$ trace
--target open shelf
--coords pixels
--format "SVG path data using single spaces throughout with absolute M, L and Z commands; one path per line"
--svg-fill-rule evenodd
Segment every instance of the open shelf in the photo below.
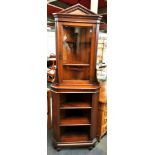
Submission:
M 78 109 L 76 108 L 81 109 L 91 109 L 92 107 L 92 94 L 90 93 L 85 94 L 73 93 L 64 93 L 66 94 L 61 94 L 60 97 L 61 98 L 60 109 Z
M 88 135 L 84 133 L 72 132 L 73 133 L 68 133 L 64 135 L 61 136 L 61 141 L 64 142 L 74 142 L 87 141 L 89 140 Z
M 79 41 L 78 44 L 91 44 L 91 41 Z M 65 40 L 64 43 L 72 43 L 77 44 L 77 41 L 71 40 Z
M 62 118 L 60 121 L 60 126 L 71 126 L 86 125 L 91 125 L 88 117 L 84 116 L 83 117 L 79 117 L 73 116 L 74 117 L 70 117 Z
M 78 109 L 63 109 L 65 110 L 61 110 L 60 113 L 60 126 L 74 126 L 87 125 L 91 125 L 90 120 L 90 115 L 91 111 L 88 109 L 82 109 L 84 110 Z
M 90 64 L 63 64 L 63 66 L 90 66 Z
M 62 104 L 60 108 L 61 109 L 91 109 L 92 107 L 91 108 L 90 103 L 86 102 L 82 102 L 78 101 L 80 102 L 77 101 L 75 102 L 68 102 L 62 103 Z
M 62 142 L 84 142 L 89 141 L 90 138 L 88 137 L 90 137 L 89 134 L 90 127 L 85 127 L 81 126 L 79 127 L 61 127 L 61 138 L 60 138 Z

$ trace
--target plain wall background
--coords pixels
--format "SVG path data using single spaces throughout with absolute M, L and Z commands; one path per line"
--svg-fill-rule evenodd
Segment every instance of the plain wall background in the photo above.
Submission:
M 54 30 L 48 29 L 47 32 L 47 55 L 48 57 L 51 53 L 56 54 L 56 48 L 55 45 L 56 47 L 55 40 L 56 42 L 55 37 L 55 31 Z

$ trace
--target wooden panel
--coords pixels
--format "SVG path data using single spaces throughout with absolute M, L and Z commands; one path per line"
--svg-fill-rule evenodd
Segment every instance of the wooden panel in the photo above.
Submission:
M 68 90 L 69 89 L 80 90 L 84 91 L 82 90 L 97 90 L 101 87 L 100 86 L 96 85 L 78 85 L 80 86 L 69 85 L 65 86 L 67 85 L 58 85 L 52 84 L 51 87 L 57 89 L 67 89 Z
M 99 116 L 98 129 L 98 134 L 99 140 L 107 131 L 107 105 L 108 104 L 104 103 L 99 102 L 99 114 L 98 112 Z
M 91 124 L 92 122 L 91 131 L 91 139 L 94 139 L 97 135 L 97 123 L 98 119 L 97 121 L 98 116 L 97 118 L 98 114 L 98 107 L 97 109 L 98 105 L 98 96 L 99 98 L 98 93 L 94 93 L 92 99 L 92 104 L 91 119 Z
M 106 81 L 102 81 L 104 82 L 100 82 L 100 87 L 99 98 L 99 102 L 104 103 L 108 102 L 107 101 L 107 97 L 106 88 Z
M 85 66 L 87 67 L 83 66 L 64 66 L 63 69 L 63 80 L 84 80 L 89 80 L 89 74 L 90 76 L 89 71 L 89 67 Z M 77 83 L 78 81 L 77 82 L 75 81 Z
M 81 15 L 86 15 L 86 13 L 80 10 L 76 10 L 68 14 L 75 14 L 78 15 L 76 14 Z
M 81 93 L 85 94 L 90 93 L 97 93 L 99 91 L 99 87 L 97 84 L 96 86 L 94 85 L 89 84 L 91 85 L 76 85 L 78 84 L 74 85 L 72 82 L 69 86 L 69 84 L 63 85 L 56 85 L 52 84 L 51 87 L 52 88 L 51 91 L 55 93 L 72 93 L 70 94 L 75 93 Z
M 54 124 L 52 124 L 54 132 L 54 137 L 58 142 L 60 139 L 60 131 L 59 126 L 60 118 L 58 114 L 59 114 L 60 102 L 60 94 L 58 94 L 52 93 L 52 123 Z
M 62 26 L 61 23 L 57 22 L 56 22 L 55 26 L 56 24 L 56 58 L 57 64 L 57 68 L 56 72 L 57 70 L 56 74 L 57 72 L 56 76 L 56 80 L 57 78 L 56 83 L 61 83 L 62 81 L 62 64 L 61 66 L 62 62 L 62 58 L 61 60 L 62 52 L 62 41 L 61 43 L 62 37 L 62 29 L 61 31 Z
M 99 99 L 99 105 L 98 107 L 99 111 L 98 115 L 99 119 L 98 125 L 99 123 L 98 128 L 98 134 L 99 140 L 107 131 L 107 101 L 106 86 L 106 81 L 102 82 L 100 82 L 100 86 Z
M 50 89 L 47 89 L 47 109 L 48 121 L 47 122 L 48 128 L 49 130 L 52 126 L 52 122 L 51 113 L 51 102 L 50 101 L 51 93 Z
M 80 85 L 90 85 L 90 81 L 88 80 L 63 80 L 62 84 L 65 85 L 69 85 L 69 84 L 73 86 L 73 85 L 77 85 L 75 86 Z

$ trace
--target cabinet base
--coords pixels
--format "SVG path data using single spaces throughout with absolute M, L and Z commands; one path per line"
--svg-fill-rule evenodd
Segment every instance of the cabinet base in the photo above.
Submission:
M 55 139 L 52 139 L 52 144 L 53 142 L 54 148 L 56 148 L 58 150 L 60 150 L 62 148 L 66 148 L 77 147 L 77 148 L 81 147 L 90 149 L 91 150 L 94 146 L 95 148 L 95 145 L 97 141 L 96 137 L 95 139 L 91 140 L 93 141 L 81 142 L 74 142 L 66 143 L 60 142 L 56 142 Z

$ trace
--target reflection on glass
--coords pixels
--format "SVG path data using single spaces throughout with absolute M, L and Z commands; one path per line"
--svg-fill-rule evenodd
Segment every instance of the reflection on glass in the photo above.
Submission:
M 79 64 L 77 63 L 85 64 L 89 64 L 90 58 L 91 41 L 92 29 L 91 27 L 78 27 L 64 26 L 63 29 L 64 36 L 63 39 L 63 63 L 70 63 Z

